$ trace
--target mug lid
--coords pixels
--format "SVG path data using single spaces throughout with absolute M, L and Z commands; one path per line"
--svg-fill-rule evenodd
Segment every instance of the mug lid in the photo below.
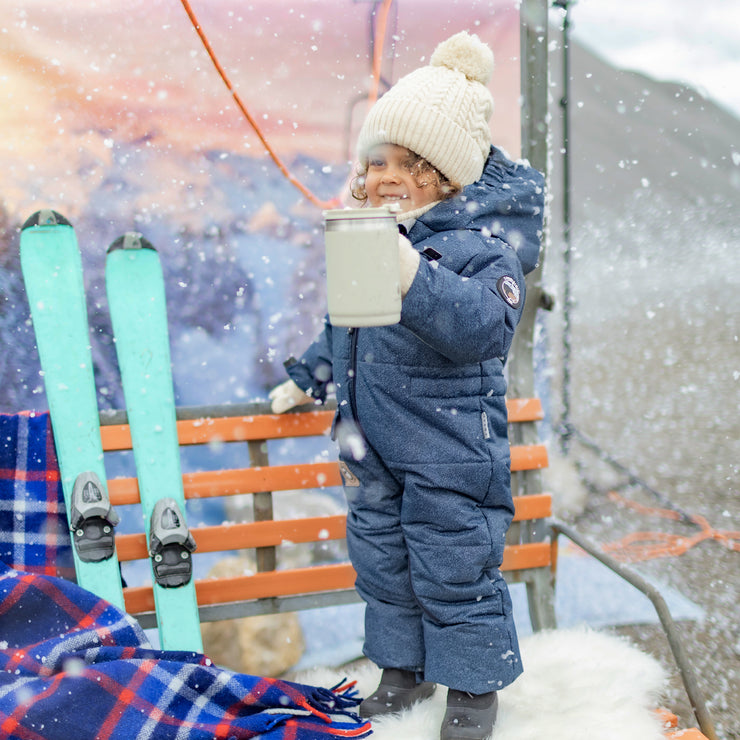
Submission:
M 395 205 L 393 206 L 386 206 L 366 208 L 350 208 L 326 210 L 323 214 L 325 221 L 368 219 L 384 219 L 389 218 L 396 222 L 396 213 L 400 211 L 399 207 Z

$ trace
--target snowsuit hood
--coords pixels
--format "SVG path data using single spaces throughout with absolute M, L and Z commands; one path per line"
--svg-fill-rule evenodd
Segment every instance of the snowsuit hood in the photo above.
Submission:
M 431 232 L 449 231 L 451 225 L 455 228 L 466 228 L 497 239 L 515 250 L 525 275 L 535 269 L 538 263 L 543 224 L 545 182 L 542 174 L 523 161 L 515 162 L 509 159 L 497 147 L 492 147 L 481 177 L 478 181 L 464 188 L 461 194 L 452 199 L 442 202 L 418 218 L 418 224 Z M 428 235 L 419 228 L 418 235 Z

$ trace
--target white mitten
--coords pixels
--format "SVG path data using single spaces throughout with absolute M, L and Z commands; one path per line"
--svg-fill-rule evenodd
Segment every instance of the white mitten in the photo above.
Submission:
M 280 414 L 296 406 L 310 402 L 312 400 L 310 396 L 297 386 L 294 380 L 290 379 L 270 390 L 269 397 L 271 401 L 271 409 L 274 414 Z
M 417 273 L 420 261 L 419 253 L 414 248 L 409 240 L 401 234 L 399 234 L 399 249 L 401 296 L 404 297 L 408 291 Z

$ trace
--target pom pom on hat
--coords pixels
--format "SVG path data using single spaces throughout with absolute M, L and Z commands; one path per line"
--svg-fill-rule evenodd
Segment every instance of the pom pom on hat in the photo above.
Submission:
M 429 65 L 418 69 L 403 77 L 374 105 L 363 124 L 358 140 L 358 157 L 364 162 L 371 148 L 384 143 L 395 144 L 410 149 L 428 161 L 450 180 L 464 186 L 479 179 L 490 150 L 491 138 L 488 122 L 493 108 L 493 100 L 486 86 L 493 72 L 494 58 L 491 49 L 477 37 L 463 31 L 440 43 L 432 54 Z
M 494 57 L 491 49 L 476 36 L 464 32 L 460 32 L 439 44 L 431 56 L 430 65 L 435 66 L 446 67 L 463 73 L 469 81 L 475 81 L 485 85 L 489 84 L 494 68 Z

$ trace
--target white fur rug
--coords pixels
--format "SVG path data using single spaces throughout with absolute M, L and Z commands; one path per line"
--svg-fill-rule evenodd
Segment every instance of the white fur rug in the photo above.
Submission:
M 653 713 L 666 686 L 666 674 L 657 662 L 622 638 L 585 629 L 543 631 L 521 640 L 524 674 L 499 694 L 499 715 L 491 740 L 665 740 L 660 722 Z M 375 721 L 373 737 L 379 740 L 439 740 L 439 727 L 444 713 L 446 690 L 440 687 L 432 698 L 399 715 Z M 376 687 L 380 673 L 374 666 L 363 665 L 355 673 L 347 674 L 329 669 L 316 669 L 302 674 L 296 679 L 309 684 L 331 686 L 345 677 L 357 681 L 360 694 L 365 697 Z

